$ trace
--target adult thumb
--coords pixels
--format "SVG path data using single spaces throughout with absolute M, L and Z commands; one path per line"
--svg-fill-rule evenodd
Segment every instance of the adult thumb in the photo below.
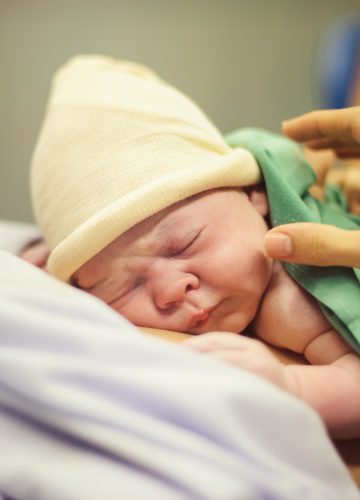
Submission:
M 312 223 L 296 223 L 279 226 L 272 229 L 266 234 L 264 244 L 264 254 L 274 259 L 290 262 L 322 266 L 330 266 L 337 265 L 351 267 L 360 267 L 360 230 L 344 230 L 334 226 Z

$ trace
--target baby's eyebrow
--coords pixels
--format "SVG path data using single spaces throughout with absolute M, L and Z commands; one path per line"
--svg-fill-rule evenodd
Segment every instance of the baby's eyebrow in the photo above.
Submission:
M 156 237 L 161 239 L 165 237 L 171 228 L 171 221 L 167 220 L 166 221 L 162 221 L 162 222 L 156 229 Z
M 175 215 L 171 216 L 171 215 L 165 220 L 161 221 L 159 225 L 157 227 L 155 233 L 156 239 L 162 240 L 163 241 L 168 239 L 169 235 L 180 228 L 178 227 L 183 225 L 183 223 L 179 222 L 183 220 L 182 219 Z

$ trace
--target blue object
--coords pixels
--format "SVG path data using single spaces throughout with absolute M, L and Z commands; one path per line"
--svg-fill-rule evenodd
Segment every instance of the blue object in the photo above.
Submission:
M 360 17 L 350 16 L 339 20 L 330 27 L 325 34 L 319 49 L 317 67 L 320 91 L 320 106 L 326 108 L 341 108 L 353 105 L 352 98 L 352 92 L 357 79 L 359 75 L 360 57 Z

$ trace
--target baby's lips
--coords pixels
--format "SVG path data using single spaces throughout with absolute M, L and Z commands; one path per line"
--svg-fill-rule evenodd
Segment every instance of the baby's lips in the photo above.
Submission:
M 215 306 L 211 306 L 213 307 L 205 308 L 201 308 L 194 313 L 191 317 L 188 328 L 189 330 L 192 329 L 197 328 L 203 325 L 208 319 L 213 310 L 217 307 Z

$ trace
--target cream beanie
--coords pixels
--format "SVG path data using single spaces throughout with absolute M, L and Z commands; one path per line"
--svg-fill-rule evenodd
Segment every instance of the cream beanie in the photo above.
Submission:
M 189 196 L 217 187 L 244 186 L 259 182 L 261 175 L 255 159 L 248 151 L 239 148 L 233 149 L 228 146 L 219 132 L 198 107 L 186 96 L 159 78 L 154 72 L 138 64 L 96 55 L 74 57 L 55 74 L 44 123 L 33 156 L 31 172 L 31 186 L 34 211 L 38 223 L 51 250 L 48 265 L 49 272 L 64 281 L 68 281 L 76 270 L 128 229 L 153 214 Z

